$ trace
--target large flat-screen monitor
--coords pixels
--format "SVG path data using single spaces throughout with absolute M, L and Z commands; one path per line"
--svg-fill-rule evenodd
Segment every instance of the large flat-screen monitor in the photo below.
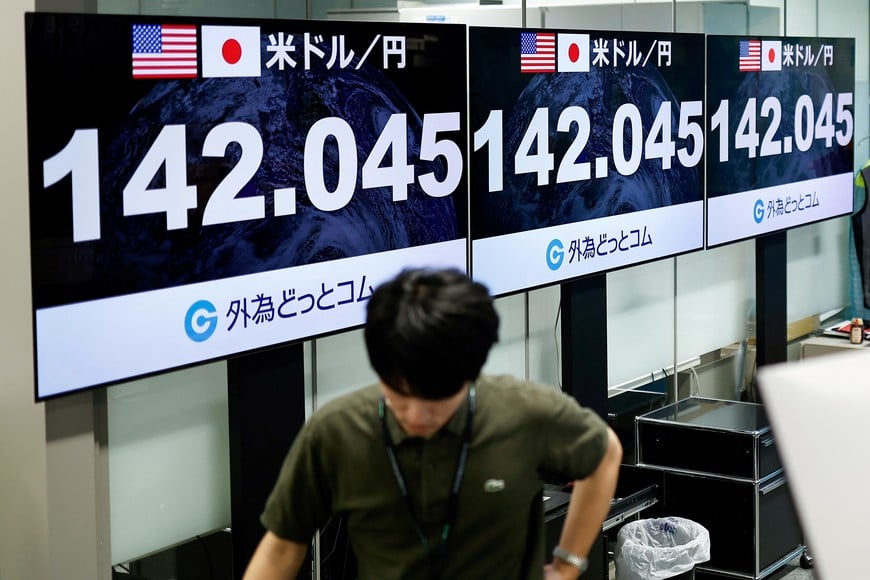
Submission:
M 699 34 L 545 30 L 469 27 L 470 129 L 470 224 L 472 277 L 488 285 L 494 294 L 505 294 L 615 269 L 703 248 L 704 38 Z
M 456 25 L 223 19 L 33 13 L 26 15 L 27 109 L 36 395 L 39 399 L 358 326 L 373 287 L 407 266 L 467 267 L 466 92 L 466 28 Z
M 713 247 L 851 213 L 853 208 L 853 160 L 855 53 L 855 39 L 788 37 L 708 36 L 707 41 L 707 209 L 706 246 Z

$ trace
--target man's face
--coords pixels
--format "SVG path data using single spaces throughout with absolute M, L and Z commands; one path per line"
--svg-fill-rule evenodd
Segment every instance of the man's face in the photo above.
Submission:
M 457 393 L 445 399 L 431 400 L 400 393 L 381 383 L 381 389 L 384 395 L 386 404 L 392 411 L 395 418 L 405 433 L 410 436 L 429 438 L 448 423 L 464 400 L 468 391 L 468 384 L 464 385 Z

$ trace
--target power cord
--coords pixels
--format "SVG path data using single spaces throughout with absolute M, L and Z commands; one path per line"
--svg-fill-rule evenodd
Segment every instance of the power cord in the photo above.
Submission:
M 341 528 L 342 523 L 342 519 L 338 518 L 337 528 L 334 533 L 333 544 L 329 552 L 321 557 L 321 564 L 326 563 L 335 553 L 337 551 Z M 321 531 L 321 535 L 327 530 L 334 518 L 335 517 L 331 517 L 324 526 Z
M 700 386 L 701 388 L 699 377 L 697 372 L 693 366 L 689 368 L 694 379 L 695 390 L 690 389 L 690 394 L 696 396 L 700 395 Z
M 753 363 L 751 376 L 748 387 L 741 391 L 740 396 L 740 401 L 745 402 L 757 402 L 757 379 L 756 375 L 757 367 L 757 357 L 753 362 Z

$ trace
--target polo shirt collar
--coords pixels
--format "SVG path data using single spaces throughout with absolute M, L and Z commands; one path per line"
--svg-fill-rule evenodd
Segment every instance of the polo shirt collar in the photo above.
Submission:
M 466 396 L 462 403 L 458 408 L 456 412 L 446 425 L 440 429 L 438 433 L 445 432 L 461 436 L 465 427 L 466 419 L 468 412 L 468 396 Z M 393 444 L 397 446 L 403 443 L 404 441 L 412 438 L 403 431 L 396 420 L 391 410 L 388 406 L 386 407 L 387 427 Z

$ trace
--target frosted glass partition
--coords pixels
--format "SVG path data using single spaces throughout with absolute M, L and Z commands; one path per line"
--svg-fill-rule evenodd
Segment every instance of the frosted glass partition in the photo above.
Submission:
M 561 386 L 561 319 L 559 315 L 560 293 L 560 287 L 556 285 L 529 292 L 529 345 L 528 354 L 529 378 L 534 381 L 552 385 Z
M 274 16 L 275 6 L 274 0 L 247 0 L 243 2 L 214 2 L 214 0 L 178 0 L 171 2 L 140 2 L 140 14 L 175 15 L 202 15 L 226 17 L 270 18 Z
M 519 377 L 527 377 L 526 336 L 526 315 L 525 294 L 518 294 L 496 299 L 495 304 L 496 310 L 500 318 L 499 341 L 492 349 L 482 371 L 491 374 L 509 374 Z
M 229 451 L 226 363 L 220 362 L 135 381 L 108 388 L 107 392 L 111 557 L 113 563 L 125 562 L 192 538 L 230 525 Z
M 868 81 L 868 73 L 865 68 L 864 74 L 856 72 L 856 90 L 855 97 L 856 107 L 855 130 L 855 152 L 856 170 L 864 165 L 870 158 L 870 113 L 870 81 Z M 870 43 L 870 39 L 865 38 L 856 42 L 856 46 L 864 46 L 865 57 L 870 51 L 867 47 Z
M 849 218 L 845 217 L 789 231 L 788 236 L 788 308 L 787 315 L 789 323 L 846 306 L 850 303 L 849 290 Z M 870 19 L 870 4 L 865 0 L 820 0 L 818 4 L 805 0 L 789 3 L 788 35 L 802 34 L 841 37 L 854 37 L 856 42 L 855 67 L 856 83 L 854 99 L 854 114 L 855 172 L 868 160 L 870 140 L 870 97 L 868 93 L 868 77 L 870 73 L 870 40 L 868 36 L 868 23 Z M 798 6 L 808 8 L 795 14 L 793 8 Z
M 791 323 L 802 319 L 845 307 L 849 302 L 849 268 L 848 264 L 849 218 L 844 217 L 788 231 L 787 258 L 787 322 Z
M 316 370 L 315 374 L 316 404 L 318 408 L 334 398 L 378 381 L 377 376 L 369 365 L 362 330 L 353 330 L 316 340 Z M 493 347 L 483 372 L 496 374 L 504 373 L 522 377 L 526 376 L 526 323 L 524 295 L 517 295 L 497 299 L 495 303 L 500 319 L 500 341 Z M 552 374 L 548 377 L 536 377 L 536 380 L 552 380 Z M 555 315 L 555 304 L 551 302 L 549 306 Z M 538 348 L 539 353 L 544 349 Z
M 607 326 L 608 378 L 609 386 L 614 387 L 672 366 L 674 359 L 674 259 L 667 259 L 614 272 L 607 274 Z M 597 329 L 585 329 L 594 333 Z
M 501 26 L 506 27 L 521 26 L 522 20 L 522 11 L 520 6 L 481 6 L 473 4 L 438 5 L 437 3 L 426 3 L 430 5 L 399 9 L 400 21 L 405 22 L 441 22 L 460 23 L 479 26 Z M 532 27 L 543 27 L 543 19 L 540 8 L 528 8 L 526 12 L 527 26 Z
M 306 0 L 249 0 L 245 2 L 239 2 L 235 0 L 165 0 L 158 2 L 135 0 L 97 0 L 97 13 L 108 14 L 141 14 L 232 17 L 298 19 L 306 19 Z M 329 6 L 325 2 L 314 0 L 314 18 L 325 18 L 328 8 L 349 5 L 351 0 L 330 0 Z M 353 0 L 355 8 L 365 8 L 383 4 L 378 1 Z
M 558 330 L 556 318 L 559 302 L 559 286 L 529 292 L 528 323 L 526 317 L 525 294 L 520 294 L 496 299 L 495 305 L 500 318 L 499 342 L 494 346 L 482 372 L 493 374 L 509 374 L 520 377 L 528 376 L 531 380 L 553 385 L 559 385 L 560 361 L 557 344 Z M 313 341 L 316 346 L 316 406 L 320 407 L 333 398 L 378 381 L 377 376 L 369 365 L 362 330 L 353 330 Z
M 275 15 L 275 0 L 248 0 L 244 3 L 208 0 L 166 0 L 158 2 L 144 2 L 140 0 L 97 0 L 97 12 L 105 14 L 111 13 L 120 14 L 184 15 L 232 17 L 270 18 Z
M 622 6 L 602 4 L 595 6 L 552 7 L 543 12 L 544 23 L 541 27 L 552 28 L 569 28 L 599 30 L 621 30 L 623 11 Z M 670 28 L 670 23 L 668 19 L 668 31 Z
M 677 337 L 677 360 L 683 361 L 741 341 L 754 335 L 755 305 L 755 241 L 749 240 L 677 258 L 677 300 L 676 315 Z
M 139 12 L 139 0 L 97 0 L 97 12 L 104 14 L 135 14 Z
M 379 381 L 369 364 L 362 330 L 354 330 L 315 340 L 316 352 L 315 371 L 314 375 L 315 403 L 317 409 L 334 398 Z

